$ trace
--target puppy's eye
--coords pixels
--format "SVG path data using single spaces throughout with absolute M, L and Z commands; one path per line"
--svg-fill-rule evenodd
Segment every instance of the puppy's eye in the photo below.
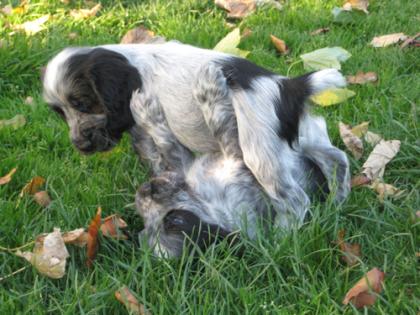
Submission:
M 57 113 L 58 115 L 64 119 L 65 119 L 65 115 L 64 111 L 59 107 L 57 106 L 53 106 L 51 107 L 53 111 Z
M 75 98 L 71 98 L 70 101 L 71 104 L 73 108 L 80 112 L 87 113 L 89 113 L 89 109 L 87 105 L 83 102 Z

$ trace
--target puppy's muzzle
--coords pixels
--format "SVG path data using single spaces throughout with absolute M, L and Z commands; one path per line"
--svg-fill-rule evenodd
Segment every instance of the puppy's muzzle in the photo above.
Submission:
M 87 154 L 92 153 L 98 151 L 105 151 L 111 148 L 114 144 L 105 127 L 106 125 L 106 117 L 103 115 L 90 115 L 88 119 L 84 120 L 81 122 L 71 130 L 71 138 L 72 142 L 80 152 Z

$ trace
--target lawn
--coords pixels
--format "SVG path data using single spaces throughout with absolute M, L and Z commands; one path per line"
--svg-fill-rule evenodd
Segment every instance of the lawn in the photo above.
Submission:
M 187 256 L 178 261 L 158 260 L 138 244 L 136 234 L 142 227 L 141 220 L 136 216 L 133 201 L 136 188 L 147 179 L 147 166 L 140 163 L 131 148 L 128 137 L 112 152 L 83 157 L 71 145 L 66 124 L 50 111 L 42 100 L 40 70 L 55 53 L 67 46 L 117 43 L 127 30 L 142 24 L 165 38 L 211 49 L 230 29 L 225 25 L 226 13 L 209 0 L 149 1 L 102 1 L 103 7 L 96 17 L 78 21 L 68 15 L 70 9 L 94 5 L 78 1 L 65 4 L 59 1 L 31 1 L 26 11 L 8 16 L 0 15 L 0 119 L 7 119 L 19 114 L 26 116 L 27 124 L 16 130 L 9 128 L 0 129 L 0 177 L 16 166 L 17 171 L 11 182 L 0 187 L 0 246 L 13 248 L 31 241 L 37 235 L 57 227 L 68 230 L 86 226 L 100 204 L 105 214 L 119 213 L 128 223 L 132 240 L 122 241 L 103 239 L 94 267 L 87 270 L 85 251 L 71 245 L 66 275 L 60 280 L 49 279 L 30 267 L 0 282 L 0 314 L 125 314 L 126 310 L 114 297 L 114 291 L 126 284 L 153 314 L 357 314 L 356 308 L 341 305 L 345 294 L 370 268 L 377 267 L 386 273 L 384 289 L 373 307 L 359 313 L 386 314 L 417 314 L 420 305 L 419 264 L 416 254 L 420 246 L 419 219 L 415 213 L 419 209 L 420 149 L 418 119 L 420 92 L 420 56 L 418 48 L 399 49 L 398 45 L 384 48 L 374 48 L 368 45 L 374 36 L 399 32 L 413 35 L 418 32 L 420 2 L 405 0 L 371 1 L 370 14 L 362 17 L 353 24 L 333 24 L 331 8 L 342 5 L 342 1 L 318 0 L 286 1 L 282 11 L 262 9 L 240 22 L 241 29 L 250 28 L 253 34 L 242 41 L 240 48 L 251 51 L 248 59 L 281 74 L 299 75 L 305 72 L 301 63 L 297 63 L 300 54 L 329 46 L 341 46 L 353 55 L 342 67 L 344 74 L 354 74 L 358 71 L 375 71 L 379 77 L 378 85 L 350 86 L 357 95 L 342 104 L 314 110 L 326 118 L 333 143 L 344 150 L 336 125 L 340 121 L 351 124 L 370 121 L 370 130 L 388 139 L 400 139 L 402 149 L 386 168 L 384 181 L 407 191 L 401 199 L 380 202 L 374 192 L 367 188 L 355 188 L 346 202 L 339 207 L 329 203 L 312 203 L 312 217 L 301 229 L 285 236 L 274 230 L 267 238 L 254 242 L 242 240 L 245 250 L 243 257 L 234 256 L 223 244 L 201 255 L 196 261 Z M 19 191 L 35 175 L 47 178 L 46 188 L 54 202 L 43 209 L 28 196 L 19 201 Z M 362 246 L 361 264 L 349 268 L 340 259 L 342 254 L 333 242 L 343 227 L 351 241 Z M 12 33 L 11 26 L 48 14 L 54 15 L 46 24 L 46 29 L 32 36 L 19 32 Z M 0 278 L 28 265 L 26 261 L 0 249 Z M 279 57 L 269 40 L 270 33 L 285 40 L 292 52 L 286 57 Z M 373 147 L 367 146 L 361 161 L 350 158 L 353 175 L 358 172 Z M 330 27 L 330 32 L 312 37 L 310 32 L 322 27 Z M 33 105 L 24 104 L 27 96 L 33 96 Z M 68 33 L 77 33 L 77 37 L 71 39 Z

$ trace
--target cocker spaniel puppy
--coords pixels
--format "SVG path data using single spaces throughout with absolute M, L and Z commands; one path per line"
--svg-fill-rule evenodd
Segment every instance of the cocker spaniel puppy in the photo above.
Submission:
M 173 171 L 163 172 L 141 186 L 136 195 L 136 207 L 144 222 L 143 238 L 159 257 L 180 257 L 185 245 L 194 244 L 203 249 L 212 244 L 229 237 L 233 237 L 233 232 L 241 230 L 251 238 L 255 238 L 258 228 L 264 228 L 273 223 L 274 211 L 265 193 L 243 161 L 242 151 L 237 142 L 231 141 L 224 136 L 230 134 L 235 137 L 237 130 L 235 121 L 227 121 L 221 117 L 225 117 L 231 109 L 231 98 L 226 95 L 226 89 L 221 81 L 217 86 L 209 84 L 223 80 L 223 75 L 214 67 L 210 67 L 200 75 L 201 86 L 195 97 L 204 99 L 202 111 L 206 113 L 210 129 L 221 149 L 219 153 L 207 153 L 197 158 L 176 139 L 169 127 L 159 100 L 142 92 L 134 93 L 131 105 L 136 123 L 144 127 L 144 132 L 151 136 L 155 143 L 158 151 L 172 167 Z M 323 161 L 317 161 L 319 152 L 312 149 L 319 141 L 329 143 L 324 120 L 320 118 L 307 118 L 305 128 L 311 128 L 309 137 L 301 127 L 300 140 L 289 163 L 291 167 L 290 171 L 300 187 L 309 195 L 316 193 L 329 193 Z
M 309 199 L 293 172 L 296 152 L 301 134 L 306 133 L 308 138 L 316 138 L 306 150 L 313 150 L 313 159 L 318 159 L 326 174 L 330 188 L 337 183 L 336 198 L 339 202 L 346 197 L 350 189 L 348 163 L 344 153 L 332 146 L 328 139 L 316 139 L 320 135 L 312 129 L 311 119 L 305 109 L 305 101 L 311 94 L 330 87 L 345 86 L 345 80 L 337 70 L 329 69 L 291 79 L 279 76 L 244 59 L 211 50 L 202 49 L 176 42 L 170 42 L 163 44 L 108 45 L 97 47 L 71 48 L 63 50 L 49 62 L 44 78 L 44 98 L 53 109 L 65 118 L 70 128 L 70 137 L 75 146 L 84 153 L 108 150 L 117 143 L 125 131 L 132 133 L 134 146 L 142 158 L 151 161 L 155 174 L 170 169 L 170 163 L 158 152 L 156 140 L 144 132 L 144 126 L 135 123 L 135 108 L 130 108 L 130 100 L 133 92 L 137 89 L 157 99 L 161 105 L 169 128 L 177 140 L 188 150 L 200 153 L 220 152 L 228 142 L 240 149 L 243 162 L 269 197 L 276 210 L 278 226 L 288 226 L 291 215 L 302 222 L 309 205 Z M 223 93 L 223 97 L 230 100 L 226 109 L 220 113 L 208 109 L 208 101 L 214 93 Z M 202 74 L 210 71 L 215 72 L 214 81 L 201 80 Z M 230 128 L 218 129 L 213 126 L 214 120 Z M 207 93 L 199 93 L 204 89 Z

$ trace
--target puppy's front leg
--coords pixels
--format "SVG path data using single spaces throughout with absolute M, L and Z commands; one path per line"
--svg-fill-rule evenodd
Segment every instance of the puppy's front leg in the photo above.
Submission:
M 131 100 L 130 107 L 136 122 L 151 138 L 156 146 L 156 149 L 162 157 L 169 170 L 176 171 L 181 171 L 182 173 L 189 167 L 193 160 L 193 154 L 177 140 L 167 124 L 165 116 L 157 98 L 155 97 L 148 96 L 142 92 L 134 92 Z
M 224 154 L 238 158 L 242 158 L 242 152 L 239 145 L 237 124 L 234 110 L 232 104 L 232 100 L 229 87 L 220 67 L 214 64 L 210 64 L 201 68 L 195 82 L 193 93 L 194 99 L 200 107 L 207 125 L 215 139 L 219 142 L 220 149 Z

